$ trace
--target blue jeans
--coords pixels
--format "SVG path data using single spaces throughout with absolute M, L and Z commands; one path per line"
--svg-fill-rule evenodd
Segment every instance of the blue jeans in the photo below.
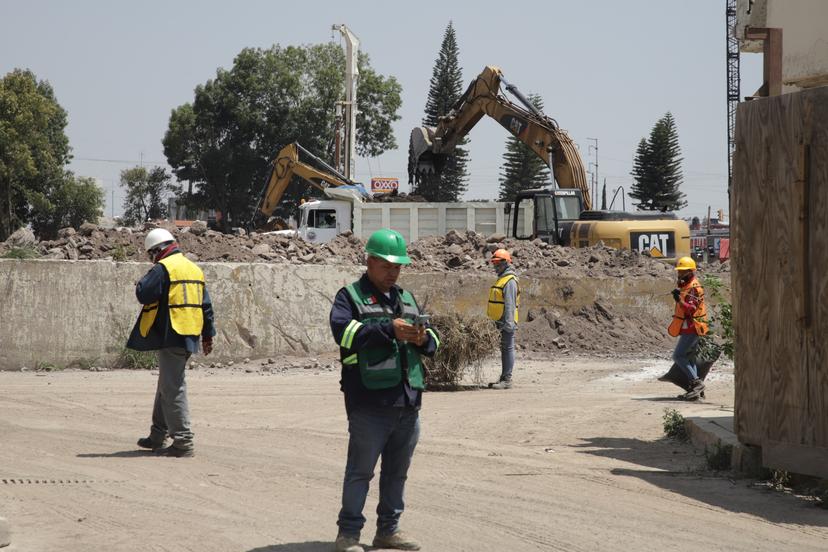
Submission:
M 501 381 L 512 380 L 512 373 L 515 360 L 515 332 L 502 329 L 501 332 L 501 352 L 502 372 L 500 378 Z
M 420 428 L 418 410 L 411 408 L 385 407 L 358 407 L 349 414 L 349 446 L 343 487 L 342 504 L 338 519 L 339 533 L 358 537 L 366 521 L 362 513 L 377 460 L 382 457 L 379 487 L 380 495 L 377 510 L 377 533 L 384 535 L 392 534 L 398 530 L 399 519 L 404 509 L 403 493 L 408 470 L 419 436 Z
M 694 363 L 692 363 L 688 357 L 689 353 L 695 348 L 699 340 L 699 336 L 695 334 L 681 334 L 679 338 L 673 353 L 672 359 L 687 375 L 691 381 L 698 379 L 697 369 Z

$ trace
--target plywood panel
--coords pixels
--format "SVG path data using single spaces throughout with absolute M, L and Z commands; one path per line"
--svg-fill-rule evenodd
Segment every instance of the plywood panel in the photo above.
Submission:
M 775 458 L 785 457 L 787 465 L 809 466 L 802 451 L 810 447 L 828 448 L 828 371 L 826 349 L 828 342 L 828 87 L 740 104 L 737 114 L 737 145 L 734 161 L 734 186 L 732 191 L 734 320 L 736 325 L 736 430 L 742 442 L 760 445 L 773 443 Z

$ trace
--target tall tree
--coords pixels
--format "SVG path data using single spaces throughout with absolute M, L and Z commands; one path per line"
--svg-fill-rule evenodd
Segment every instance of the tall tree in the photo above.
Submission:
M 70 158 L 69 143 L 64 131 L 67 124 L 67 114 L 58 103 L 51 85 L 46 81 L 38 81 L 32 71 L 16 69 L 0 79 L 0 241 L 5 240 L 16 227 L 27 224 L 31 220 L 34 204 L 46 204 L 52 187 L 61 185 L 65 177 L 64 168 Z
M 190 184 L 192 206 L 216 208 L 222 212 L 224 229 L 248 222 L 262 191 L 262 186 L 269 173 L 273 156 L 284 146 L 295 141 L 332 164 L 335 108 L 344 84 L 345 56 L 338 44 L 330 44 L 296 47 L 283 47 L 276 45 L 269 49 L 244 49 L 236 57 L 231 69 L 218 69 L 216 77 L 195 88 L 194 100 L 173 110 L 163 142 L 165 154 L 177 178 Z M 360 78 L 357 99 L 357 152 L 361 155 L 376 156 L 396 146 L 391 124 L 399 118 L 401 88 L 395 78 L 381 76 L 372 69 L 367 55 L 361 53 L 359 61 Z M 288 189 L 278 213 L 289 214 L 306 187 Z
M 433 69 L 423 121 L 424 125 L 433 127 L 437 125 L 439 118 L 447 114 L 463 93 L 462 69 L 459 64 L 459 50 L 453 25 L 450 21 L 444 33 L 440 50 Z M 453 155 L 448 158 L 441 173 L 421 176 L 413 192 L 431 201 L 458 201 L 467 189 L 467 164 L 469 159 L 467 149 L 463 147 L 469 142 L 464 138 L 455 149 Z
M 607 209 L 607 197 L 606 182 L 606 178 L 603 183 L 602 192 L 601 209 L 603 210 Z
M 550 183 L 549 171 L 545 162 L 530 148 L 516 137 L 511 136 L 507 139 L 500 179 L 500 201 L 513 201 L 517 192 L 522 190 L 542 187 Z M 531 103 L 543 112 L 543 102 L 539 95 L 531 94 L 527 97 Z
M 643 210 L 677 211 L 687 205 L 684 193 L 679 189 L 683 181 L 681 166 L 682 160 L 677 129 L 672 115 L 668 111 L 654 126 L 647 141 L 642 138 L 638 145 L 631 174 L 634 180 L 629 196 L 637 201 L 636 206 Z
M 123 206 L 124 210 L 123 220 L 126 225 L 133 225 L 150 220 L 166 217 L 167 211 L 166 200 L 176 188 L 171 184 L 171 176 L 161 167 L 156 166 L 149 170 L 145 167 L 137 166 L 130 169 L 126 169 L 121 172 L 121 185 L 127 191 Z

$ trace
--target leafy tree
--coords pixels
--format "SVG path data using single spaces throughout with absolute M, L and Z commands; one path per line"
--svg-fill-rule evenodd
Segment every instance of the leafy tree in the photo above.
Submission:
M 38 81 L 32 71 L 16 69 L 0 79 L 0 241 L 5 240 L 16 227 L 27 224 L 32 218 L 34 204 L 47 204 L 50 188 L 64 180 L 64 167 L 70 159 L 70 146 L 64 131 L 67 123 L 67 114 L 58 103 L 51 85 L 46 81 Z
M 530 148 L 516 137 L 510 136 L 507 140 L 500 180 L 500 201 L 513 201 L 517 193 L 522 190 L 542 187 L 550 183 L 549 171 L 545 162 Z M 544 106 L 541 97 L 531 93 L 528 98 L 533 105 L 542 111 Z
M 104 199 L 104 193 L 93 178 L 77 177 L 67 171 L 63 178 L 51 187 L 47 195 L 42 194 L 35 197 L 33 203 L 32 226 L 36 234 L 43 238 L 54 238 L 60 228 L 69 226 L 77 228 L 85 222 L 97 223 L 98 219 L 102 214 Z
M 602 190 L 602 194 L 601 209 L 603 210 L 607 209 L 607 198 L 606 183 L 606 179 L 603 184 Z
M 189 183 L 188 204 L 195 207 L 211 207 L 221 211 L 223 228 L 248 222 L 262 191 L 262 186 L 269 174 L 274 156 L 284 146 L 295 141 L 331 163 L 333 155 L 335 104 L 343 98 L 345 57 L 342 49 L 336 43 L 297 47 L 283 47 L 276 45 L 269 49 L 244 49 L 236 56 L 231 70 L 219 69 L 215 78 L 195 88 L 194 101 L 173 109 L 163 143 L 166 157 L 178 179 Z M 360 78 L 357 99 L 357 152 L 362 155 L 376 156 L 396 146 L 391 124 L 399 118 L 401 88 L 395 78 L 381 76 L 372 69 L 367 55 L 361 53 L 359 61 Z M 287 191 L 278 213 L 288 213 L 306 187 L 302 186 Z
M 459 49 L 457 43 L 455 30 L 451 21 L 444 33 L 441 47 L 433 69 L 423 123 L 424 125 L 433 127 L 437 125 L 440 117 L 446 115 L 463 93 L 462 69 L 459 65 Z M 444 167 L 440 174 L 431 174 L 420 177 L 413 192 L 431 201 L 458 201 L 467 189 L 468 172 L 466 168 L 468 161 L 468 152 L 463 146 L 469 142 L 465 138 L 459 142 L 452 155 L 447 159 Z
M 161 167 L 156 166 L 149 170 L 145 167 L 137 166 L 130 169 L 122 170 L 120 178 L 122 187 L 126 188 L 127 192 L 123 205 L 124 209 L 123 219 L 125 224 L 132 225 L 151 220 L 165 217 L 167 212 L 165 202 L 167 198 L 177 188 L 171 184 L 171 176 Z
M 683 180 L 681 169 L 682 160 L 676 126 L 672 115 L 668 112 L 654 124 L 648 141 L 642 138 L 638 145 L 631 174 L 635 178 L 629 196 L 638 201 L 635 205 L 641 210 L 677 210 L 686 206 L 685 195 L 679 189 Z

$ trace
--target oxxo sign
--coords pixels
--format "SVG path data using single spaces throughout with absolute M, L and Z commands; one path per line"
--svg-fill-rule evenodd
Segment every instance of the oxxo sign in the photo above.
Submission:
M 378 177 L 371 179 L 371 191 L 376 194 L 389 193 L 399 189 L 399 178 L 386 178 Z
M 648 252 L 655 257 L 672 257 L 675 253 L 675 238 L 673 232 L 630 232 L 630 241 L 631 247 L 641 252 Z

